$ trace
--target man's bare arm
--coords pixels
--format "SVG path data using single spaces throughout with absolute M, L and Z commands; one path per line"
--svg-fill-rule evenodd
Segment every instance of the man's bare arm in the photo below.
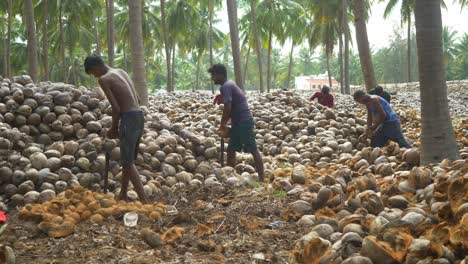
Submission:
M 119 106 L 111 89 L 111 85 L 108 81 L 104 81 L 101 79 L 99 79 L 99 83 L 107 98 L 111 105 L 112 109 L 112 129 L 117 131 L 118 127 L 120 118 L 120 106 Z
M 227 103 L 225 103 L 224 106 L 223 113 L 221 121 L 221 128 L 225 128 L 227 123 L 229 120 L 231 113 L 231 102 Z
M 368 106 L 367 108 L 367 113 L 368 111 L 367 118 L 367 127 L 369 130 L 372 125 L 373 121 L 372 113 L 369 108 Z
M 385 120 L 386 118 L 386 114 L 382 106 L 378 100 L 374 100 L 372 103 L 375 108 L 377 112 L 377 118 L 376 122 L 369 128 L 373 131 L 379 127 Z

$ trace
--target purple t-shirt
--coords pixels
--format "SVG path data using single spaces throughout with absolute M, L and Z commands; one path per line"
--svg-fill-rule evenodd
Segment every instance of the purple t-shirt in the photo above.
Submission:
M 223 104 L 231 103 L 231 121 L 232 125 L 238 125 L 243 122 L 248 121 L 254 119 L 249 108 L 246 97 L 244 93 L 235 83 L 231 81 L 227 81 L 221 86 L 220 90 L 223 100 Z

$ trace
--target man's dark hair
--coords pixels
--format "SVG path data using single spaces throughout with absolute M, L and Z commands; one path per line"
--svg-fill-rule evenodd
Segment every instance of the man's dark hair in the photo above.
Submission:
M 359 90 L 355 92 L 354 92 L 353 96 L 354 100 L 355 100 L 362 97 L 366 95 L 366 92 L 362 91 L 363 90 Z
M 87 57 L 86 58 L 84 62 L 85 71 L 88 75 L 91 69 L 95 67 L 100 67 L 105 66 L 105 64 L 103 60 L 100 56 L 96 55 L 91 55 Z
M 383 90 L 384 91 L 382 86 L 376 86 L 375 89 L 376 94 L 379 95 L 383 94 Z
M 214 74 L 220 74 L 226 78 L 227 78 L 227 71 L 226 67 L 222 64 L 216 64 L 211 66 L 208 70 L 209 73 Z
M 321 90 L 321 92 L 327 95 L 330 93 L 330 88 L 328 86 L 324 85 Z

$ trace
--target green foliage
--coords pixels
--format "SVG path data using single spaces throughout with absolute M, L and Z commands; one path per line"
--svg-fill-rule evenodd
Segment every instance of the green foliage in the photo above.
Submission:
M 336 47 L 337 39 L 343 32 L 341 24 L 342 10 L 339 0 L 254 0 L 261 44 L 261 54 L 265 75 L 266 67 L 269 29 L 273 34 L 271 61 L 271 80 L 273 89 L 292 85 L 296 76 L 322 74 L 326 72 L 327 52 L 330 58 L 331 75 L 338 80 L 339 68 Z M 104 0 L 79 0 L 73 1 L 47 0 L 47 15 L 43 14 L 44 0 L 34 0 L 41 80 L 46 80 L 42 68 L 44 55 L 48 54 L 50 81 L 65 81 L 91 87 L 96 85 L 96 81 L 84 73 L 82 62 L 86 56 L 96 52 L 98 42 L 103 56 L 107 61 L 106 12 Z M 214 62 L 228 65 L 228 75 L 233 78 L 230 38 L 218 29 L 220 18 L 227 15 L 221 13 L 223 0 L 171 0 L 166 3 L 169 38 L 175 53 L 175 88 L 180 90 L 201 89 L 210 89 L 210 80 L 206 70 L 209 64 L 209 9 L 214 11 L 213 26 Z M 148 88 L 151 92 L 167 88 L 166 64 L 162 34 L 159 0 L 148 0 L 143 7 L 143 30 Z M 372 51 L 376 77 L 379 83 L 403 82 L 407 80 L 407 37 L 395 32 L 386 47 Z M 247 90 L 258 90 L 259 74 L 250 14 L 250 0 L 238 0 L 239 5 L 242 63 L 243 69 L 246 73 L 245 86 Z M 448 80 L 468 78 L 468 35 L 460 36 L 446 27 L 443 34 L 444 59 Z M 13 1 L 12 37 L 10 51 L 12 75 L 26 74 L 27 64 L 27 51 L 26 30 L 23 21 L 22 1 Z M 131 72 L 131 63 L 129 41 L 128 0 L 115 0 L 115 66 Z M 0 76 L 4 73 L 3 59 L 6 54 L 7 10 L 7 1 L 0 1 Z M 386 14 L 397 7 L 402 13 L 402 22 L 406 22 L 414 7 L 413 0 L 388 0 Z M 350 51 L 350 84 L 361 84 L 363 80 L 358 53 Z M 411 42 L 412 65 L 411 74 L 415 80 L 418 75 L 415 36 Z M 293 42 L 297 47 L 293 55 L 290 85 L 286 84 L 289 65 L 289 46 Z M 48 50 L 42 50 L 42 44 L 47 33 L 48 39 Z M 47 30 L 42 29 L 43 18 L 47 18 L 48 23 Z M 466 8 L 467 0 L 460 0 L 461 8 Z

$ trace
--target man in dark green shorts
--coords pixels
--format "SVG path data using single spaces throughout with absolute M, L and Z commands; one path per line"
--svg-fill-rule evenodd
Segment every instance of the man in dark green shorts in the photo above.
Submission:
M 228 81 L 227 76 L 227 71 L 225 66 L 221 64 L 215 64 L 208 71 L 211 75 L 211 79 L 217 84 L 221 85 L 220 91 L 224 107 L 220 128 L 221 133 L 225 133 L 227 123 L 230 118 L 232 127 L 229 143 L 227 150 L 227 162 L 228 166 L 235 167 L 236 157 L 236 152 L 247 152 L 252 154 L 255 162 L 255 166 L 259 176 L 260 181 L 264 181 L 264 168 L 263 161 L 256 144 L 254 128 L 254 119 L 248 105 L 246 97 L 243 91 L 232 81 Z
M 119 199 L 124 200 L 128 200 L 127 193 L 129 181 L 131 181 L 141 201 L 146 204 L 147 200 L 139 175 L 139 173 L 134 163 L 137 156 L 139 143 L 143 132 L 144 124 L 144 115 L 140 108 L 138 101 L 138 97 L 135 91 L 134 85 L 131 79 L 125 71 L 112 68 L 105 64 L 101 57 L 93 55 L 86 58 L 84 64 L 86 73 L 94 75 L 98 79 L 99 83 L 111 105 L 112 109 L 112 126 L 106 136 L 111 139 L 116 138 L 120 136 L 120 143 L 122 171 L 121 189 Z

